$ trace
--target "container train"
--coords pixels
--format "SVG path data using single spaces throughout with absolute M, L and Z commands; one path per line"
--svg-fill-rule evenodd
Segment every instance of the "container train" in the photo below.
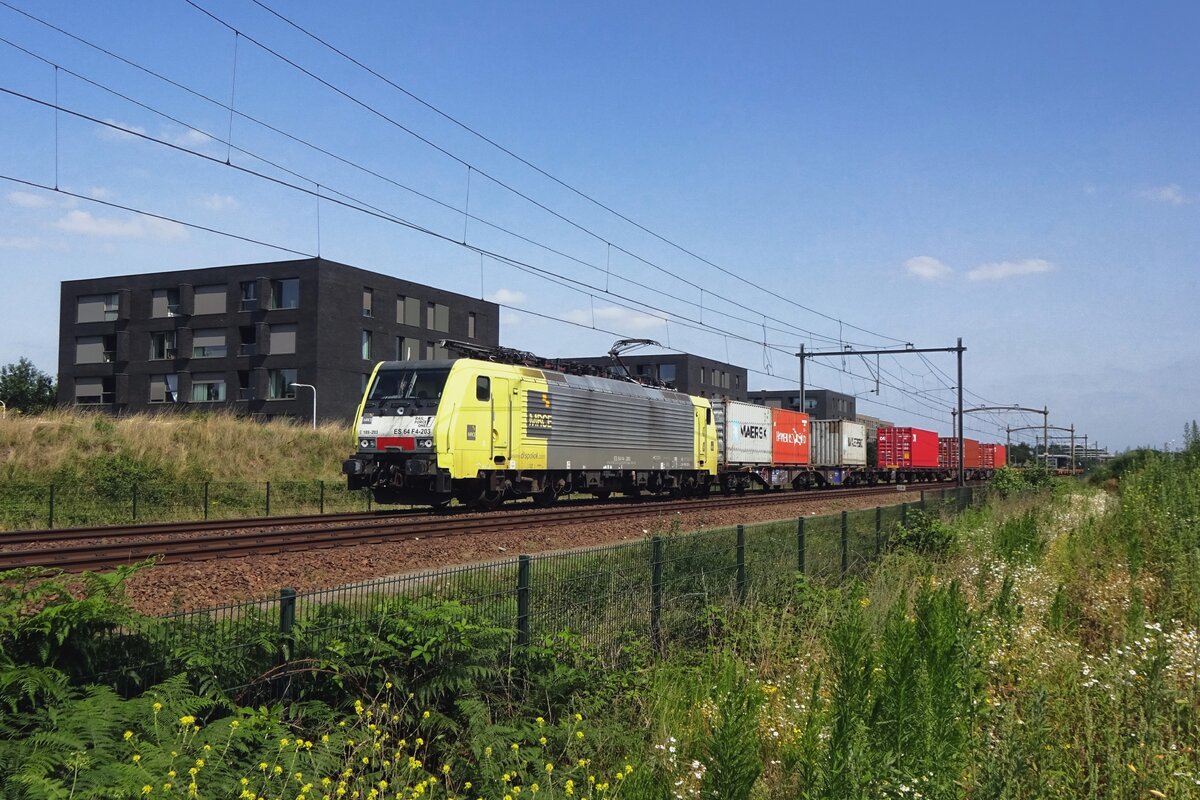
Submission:
M 868 464 L 866 426 L 848 420 L 811 420 L 807 414 L 730 400 L 715 400 L 687 395 L 666 386 L 610 377 L 594 367 L 544 360 L 523 352 L 445 342 L 466 357 L 452 360 L 378 363 L 356 412 L 356 452 L 342 464 L 350 489 L 370 489 L 377 503 L 443 506 L 454 500 L 482 509 L 495 508 L 507 499 L 529 498 L 544 507 L 565 494 L 582 493 L 605 499 L 613 493 L 685 496 L 744 492 L 749 489 L 803 488 L 949 480 L 957 474 L 957 442 L 914 428 L 879 428 L 876 464 Z M 966 440 L 964 464 L 969 478 L 984 477 L 1003 464 L 1004 447 Z

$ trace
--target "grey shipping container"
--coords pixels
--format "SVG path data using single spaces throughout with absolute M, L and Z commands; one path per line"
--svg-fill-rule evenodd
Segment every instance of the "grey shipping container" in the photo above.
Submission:
M 811 465 L 816 466 L 865 466 L 867 453 L 866 446 L 866 425 L 862 423 L 845 420 L 813 420 L 810 425 L 811 447 Z
M 719 463 L 733 465 L 772 465 L 772 425 L 770 408 L 726 399 L 721 401 L 713 400 L 713 406 L 718 438 Z

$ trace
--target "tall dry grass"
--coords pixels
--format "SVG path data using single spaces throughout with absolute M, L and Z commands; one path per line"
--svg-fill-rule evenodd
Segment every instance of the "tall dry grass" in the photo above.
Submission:
M 243 480 L 340 480 L 340 463 L 352 449 L 351 431 L 339 424 L 325 423 L 316 429 L 283 421 L 255 422 L 220 413 L 165 415 L 136 414 L 116 418 L 68 409 L 35 416 L 10 416 L 0 424 L 0 480 L 30 483 L 82 480 L 95 462 L 119 456 L 161 476 L 218 481 Z

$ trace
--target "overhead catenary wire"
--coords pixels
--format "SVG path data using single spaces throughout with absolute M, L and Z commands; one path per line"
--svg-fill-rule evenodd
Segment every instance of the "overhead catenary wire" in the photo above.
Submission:
M 647 227 L 549 172 L 409 90 L 296 22 L 260 0 L 251 1 L 288 25 L 397 90 L 453 124 L 466 131 L 553 182 L 636 228 L 702 263 L 719 271 L 724 274 L 796 307 L 842 324 L 842 320 L 783 297 L 753 281 L 731 271 Z M 897 342 L 904 341 L 845 322 L 849 327 L 864 333 Z M 186 2 L 197 5 L 190 0 Z

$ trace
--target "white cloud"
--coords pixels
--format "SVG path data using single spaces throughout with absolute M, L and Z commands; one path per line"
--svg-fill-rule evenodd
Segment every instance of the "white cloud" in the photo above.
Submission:
M 1154 187 L 1138 192 L 1138 196 L 1146 200 L 1178 206 L 1190 203 L 1194 200 L 1186 194 L 1180 185 L 1172 183 L 1164 186 Z
M 180 134 L 173 131 L 165 131 L 161 137 L 179 146 L 189 148 L 194 148 L 202 146 L 212 141 L 212 137 L 198 130 L 190 128 Z
M 102 120 L 107 124 L 97 129 L 97 134 L 100 138 L 112 141 L 126 141 L 139 138 L 133 134 L 145 134 L 144 128 L 119 122 L 110 118 Z
M 51 201 L 42 195 L 21 191 L 12 191 L 7 194 L 6 198 L 11 205 L 26 208 L 37 208 L 49 206 Z
M 968 278 L 973 281 L 988 280 L 1000 280 L 1018 276 L 1048 272 L 1055 270 L 1055 264 L 1042 259 L 1026 259 L 1019 261 L 1007 261 L 982 264 L 967 273 Z
M 123 238 L 173 240 L 185 238 L 187 234 L 186 229 L 179 224 L 151 217 L 142 216 L 126 219 L 96 217 L 87 211 L 75 210 L 69 212 L 55 223 L 55 227 L 70 233 L 107 238 Z
M 595 325 L 620 331 L 628 331 L 663 330 L 664 318 L 617 306 L 608 306 L 594 309 L 572 309 L 562 316 L 565 320 L 583 325 Z
M 927 281 L 940 279 L 949 275 L 953 272 L 952 268 L 937 259 L 927 256 L 917 256 L 907 260 L 904 265 L 908 275 Z
M 503 305 L 511 305 L 523 303 L 526 299 L 526 295 L 519 291 L 502 288 L 485 297 L 488 301 Z
M 95 199 L 106 200 L 112 198 L 114 194 L 112 191 L 104 187 L 95 186 L 97 187 L 92 187 L 88 190 L 88 194 Z
M 215 211 L 233 210 L 238 208 L 241 204 L 235 198 L 229 195 L 223 195 L 214 193 L 201 198 L 201 203 L 205 208 Z

